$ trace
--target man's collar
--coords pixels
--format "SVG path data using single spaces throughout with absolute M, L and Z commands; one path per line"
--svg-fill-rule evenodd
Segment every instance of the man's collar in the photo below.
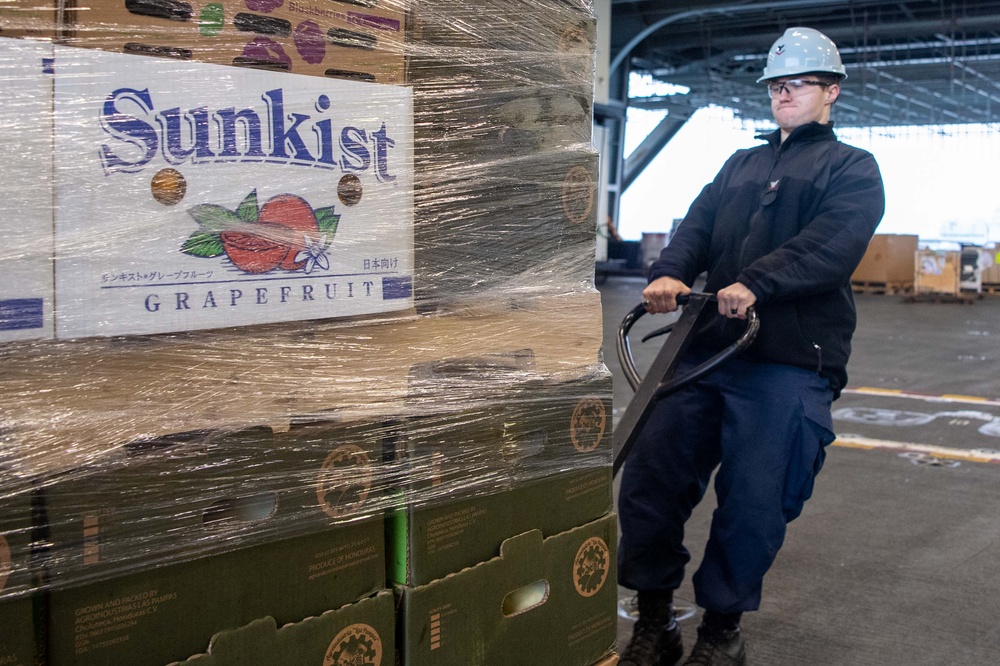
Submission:
M 786 139 L 785 143 L 794 140 L 799 140 L 811 138 L 827 138 L 835 136 L 833 130 L 834 122 L 821 123 L 814 121 L 795 128 Z M 765 140 L 776 148 L 782 146 L 781 137 L 781 132 L 780 128 L 768 133 L 762 133 L 756 136 L 756 139 Z

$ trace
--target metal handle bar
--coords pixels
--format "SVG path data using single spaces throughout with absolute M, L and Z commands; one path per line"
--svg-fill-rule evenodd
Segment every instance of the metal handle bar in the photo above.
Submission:
M 632 327 L 640 318 L 648 313 L 645 304 L 639 304 L 632 309 L 623 320 L 618 329 L 616 346 L 619 363 L 633 391 L 637 389 L 641 381 L 632 358 L 630 342 L 628 335 Z M 643 337 L 642 342 L 658 335 L 667 334 L 673 330 L 675 324 L 671 324 Z M 676 303 L 681 306 L 687 305 L 691 299 L 691 293 L 676 296 Z M 705 295 L 705 300 L 709 301 L 715 298 L 711 295 Z
M 759 330 L 759 319 L 751 306 L 747 311 L 747 328 L 738 340 L 725 349 L 679 378 L 670 379 L 658 389 L 658 397 L 663 397 L 671 391 L 663 391 L 663 387 L 677 385 L 673 390 L 703 377 L 715 369 L 723 362 L 732 356 L 741 352 L 752 344 Z M 617 335 L 617 351 L 620 364 L 633 390 L 637 389 L 642 380 L 634 364 L 628 334 L 636 322 L 648 312 L 643 304 L 639 304 L 626 315 L 619 327 Z M 714 294 L 694 294 L 678 295 L 677 302 L 681 306 L 686 305 L 693 299 L 701 299 L 707 302 L 716 301 Z M 646 335 L 642 338 L 643 342 L 659 335 L 670 333 L 673 328 L 673 323 Z
M 664 344 L 650 368 L 650 375 L 644 379 L 639 376 L 632 357 L 628 335 L 635 322 L 647 313 L 645 305 L 639 304 L 628 313 L 619 327 L 616 348 L 621 367 L 636 394 L 628 406 L 613 434 L 614 459 L 613 474 L 617 475 L 656 402 L 685 386 L 706 376 L 731 357 L 749 347 L 759 331 L 759 320 L 753 308 L 747 309 L 747 328 L 738 340 L 714 356 L 679 377 L 673 375 L 677 361 L 687 347 L 688 337 L 705 304 L 716 299 L 713 294 L 693 293 L 677 297 L 678 304 L 687 306 L 676 324 L 677 330 Z M 671 325 L 645 336 L 644 340 L 675 330 L 675 325 Z

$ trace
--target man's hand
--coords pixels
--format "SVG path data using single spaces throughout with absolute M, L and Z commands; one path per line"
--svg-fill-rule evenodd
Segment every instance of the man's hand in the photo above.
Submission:
M 737 282 L 720 290 L 716 293 L 719 313 L 728 318 L 746 319 L 746 315 L 747 309 L 753 305 L 757 300 L 753 292 L 741 283 Z
M 691 289 L 681 281 L 670 277 L 661 277 L 650 283 L 643 291 L 643 302 L 648 312 L 652 314 L 674 312 L 678 307 L 676 300 L 677 296 L 690 293 Z

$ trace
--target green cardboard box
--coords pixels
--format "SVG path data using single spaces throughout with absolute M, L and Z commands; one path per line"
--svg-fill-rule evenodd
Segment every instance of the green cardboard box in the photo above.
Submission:
M 282 539 L 322 532 L 339 522 L 379 514 L 384 510 L 380 461 L 384 441 L 391 429 L 378 421 L 340 422 L 330 416 L 318 416 L 293 423 L 288 431 L 276 433 L 266 426 L 235 432 L 199 432 L 128 444 L 89 468 L 74 471 L 47 485 L 45 497 L 51 547 L 45 560 L 52 583 L 59 586 L 187 560 Z
M 32 493 L 29 486 L 14 487 L 0 486 L 0 666 L 32 666 L 36 663 L 38 639 L 34 620 L 37 600 L 32 591 L 31 551 L 32 531 Z
M 411 482 L 403 492 L 404 505 L 390 514 L 387 521 L 389 580 L 398 585 L 420 585 L 494 557 L 504 539 L 537 528 L 547 537 L 601 517 L 612 510 L 611 438 L 611 376 L 602 365 L 591 374 L 568 382 L 531 381 L 508 384 L 504 393 L 493 400 L 490 412 L 468 410 L 458 415 L 450 423 L 430 421 L 431 415 L 411 421 L 408 438 Z M 502 432 L 481 425 L 495 422 L 497 412 L 502 423 Z
M 514 385 L 505 395 L 505 427 L 506 451 L 518 459 L 518 479 L 540 479 L 568 469 L 609 467 L 612 462 L 611 427 L 612 423 L 612 375 L 603 364 L 591 368 L 590 373 L 568 381 L 541 379 Z
M 405 476 L 400 479 L 406 490 L 408 499 L 426 503 L 452 500 L 461 497 L 468 497 L 506 487 L 511 475 L 512 463 L 503 456 L 503 410 L 497 405 L 482 405 L 465 409 L 414 416 L 407 420 L 405 440 Z
M 332 412 L 299 417 L 286 432 L 275 433 L 272 450 L 258 452 L 257 460 L 268 460 L 268 467 L 258 484 L 275 492 L 278 500 L 278 521 L 271 529 L 273 533 L 288 536 L 306 534 L 333 524 L 383 514 L 390 501 L 390 479 L 396 475 L 394 462 L 383 460 L 384 450 L 395 445 L 401 435 L 402 426 L 398 418 L 342 419 Z
M 35 494 L 31 484 L 16 482 L 11 484 L 0 484 L 0 599 L 10 596 L 23 595 L 32 589 L 31 563 L 31 549 L 33 537 L 32 526 L 32 502 Z M 0 475 L 8 473 L 0 467 Z
M 0 663 L 4 666 L 35 666 L 38 655 L 36 648 L 38 639 L 34 617 L 34 595 L 30 596 L 0 596 Z
M 108 577 L 140 568 L 158 566 L 211 553 L 215 546 L 233 548 L 233 539 L 241 536 L 240 525 L 223 519 L 220 508 L 228 498 L 247 496 L 254 498 L 242 512 L 257 519 L 243 521 L 252 527 L 265 522 L 274 509 L 265 504 L 274 498 L 250 488 L 254 475 L 234 461 L 231 451 L 263 448 L 274 442 L 271 428 L 263 427 L 229 433 L 206 431 L 180 433 L 167 437 L 133 442 L 113 448 L 84 467 L 73 468 L 48 480 L 43 491 L 48 548 L 43 559 L 49 580 L 57 586 Z
M 204 651 L 211 637 L 222 630 L 238 628 L 260 618 L 270 616 L 279 626 L 353 602 L 384 588 L 384 527 L 381 519 L 375 518 L 341 524 L 320 533 L 228 552 L 187 562 L 137 572 L 76 587 L 52 589 L 49 593 L 48 666 L 160 666 Z
M 388 579 L 398 585 L 421 585 L 494 557 L 506 538 L 534 528 L 548 536 L 601 516 L 612 510 L 611 471 L 608 467 L 568 472 L 513 486 L 508 490 L 454 501 L 410 506 L 391 513 L 387 520 L 388 560 Z
M 400 609 L 398 642 L 403 666 L 537 666 L 589 666 L 614 649 L 617 631 L 616 538 L 616 515 L 610 515 L 546 539 L 536 530 L 505 540 L 498 557 L 422 586 L 398 589 Z
M 406 501 L 426 504 L 473 496 L 506 488 L 511 477 L 513 461 L 504 451 L 505 409 L 503 403 L 504 391 L 530 371 L 535 358 L 529 349 L 507 354 L 489 354 L 417 364 L 409 368 L 407 392 L 407 416 L 402 437 L 394 454 L 404 464 L 399 484 L 406 494 Z
M 235 630 L 222 632 L 213 637 L 208 652 L 194 656 L 180 663 L 186 666 L 332 666 L 358 664 L 369 666 L 392 666 L 395 662 L 395 619 L 393 593 L 387 590 L 355 603 L 279 628 L 272 617 L 262 618 Z

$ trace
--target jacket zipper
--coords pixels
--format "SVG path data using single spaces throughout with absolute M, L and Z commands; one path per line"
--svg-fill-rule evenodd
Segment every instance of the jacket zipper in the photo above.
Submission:
M 820 374 L 822 370 L 822 350 L 821 346 L 813 342 L 813 346 L 817 353 L 818 360 L 817 363 L 817 368 L 816 370 L 817 374 Z
M 755 215 L 751 219 L 751 223 L 748 229 L 747 234 L 741 244 L 739 256 L 739 266 L 741 270 L 745 266 L 746 254 L 747 247 L 753 227 L 753 219 L 761 214 L 763 204 L 759 204 Z M 784 143 L 782 143 L 778 148 L 765 184 L 769 184 L 772 176 L 781 159 Z

